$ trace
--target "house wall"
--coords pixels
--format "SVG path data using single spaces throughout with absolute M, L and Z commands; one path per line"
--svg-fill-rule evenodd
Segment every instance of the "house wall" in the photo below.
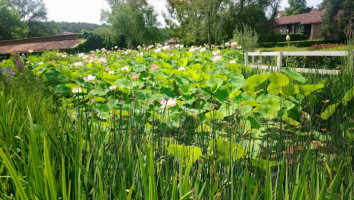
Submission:
M 320 31 L 319 28 L 321 24 L 322 23 L 315 23 L 317 24 L 312 24 L 311 27 L 311 35 L 310 39 L 312 40 L 321 39 Z
M 284 26 L 276 26 L 275 29 L 276 32 L 285 34 L 287 30 L 287 26 L 286 25 Z M 290 29 L 289 31 L 291 31 Z

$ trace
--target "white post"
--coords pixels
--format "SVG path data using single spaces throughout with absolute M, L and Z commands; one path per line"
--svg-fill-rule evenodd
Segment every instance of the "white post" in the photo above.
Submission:
M 248 53 L 244 53 L 244 58 L 245 66 L 249 65 L 248 64 Z
M 252 66 L 254 66 L 254 57 L 256 56 L 252 55 Z
M 262 65 L 262 56 L 260 54 L 259 59 L 259 63 L 258 61 L 259 65 Z
M 278 52 L 277 58 L 277 62 L 278 72 L 281 72 L 282 70 L 282 57 L 283 53 L 282 52 Z

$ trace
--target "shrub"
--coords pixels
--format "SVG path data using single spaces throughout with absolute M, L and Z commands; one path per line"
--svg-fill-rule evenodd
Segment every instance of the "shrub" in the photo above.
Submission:
M 243 49 L 248 50 L 252 50 L 257 49 L 259 36 L 255 30 L 250 27 L 246 25 L 244 25 L 243 29 L 240 29 L 237 27 L 234 32 L 234 36 L 232 40 L 233 42 L 237 42 L 238 45 L 242 46 Z
M 288 35 L 285 35 L 277 33 L 271 33 L 273 34 L 268 34 L 260 35 L 259 39 L 259 43 L 266 43 L 271 42 L 269 43 L 280 42 L 286 42 L 286 36 Z M 291 39 L 291 41 L 298 41 L 305 40 L 309 37 L 307 35 L 300 33 L 290 33 L 289 35 Z
M 330 49 L 335 48 L 342 47 L 345 45 L 341 45 L 328 43 L 329 44 L 315 44 L 308 48 L 310 50 L 317 50 Z
M 307 40 L 305 41 L 299 41 L 281 42 L 274 42 L 262 43 L 261 42 L 260 47 L 268 48 L 277 47 L 282 47 L 290 45 L 300 47 L 310 47 L 316 44 L 318 45 L 319 44 L 332 43 L 336 43 L 341 44 L 345 42 L 342 40 Z

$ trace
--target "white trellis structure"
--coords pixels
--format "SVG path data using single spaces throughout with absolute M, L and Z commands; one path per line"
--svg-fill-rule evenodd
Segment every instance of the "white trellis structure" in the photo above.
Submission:
M 245 65 L 254 68 L 262 69 L 267 70 L 267 69 L 277 71 L 281 71 L 282 69 L 282 60 L 284 56 L 334 56 L 345 57 L 350 56 L 349 61 L 349 66 L 350 70 L 353 70 L 353 57 L 354 51 L 352 51 L 350 55 L 348 51 L 294 51 L 290 52 L 249 52 L 244 54 L 244 57 Z M 309 73 L 330 74 L 335 75 L 339 74 L 340 70 L 315 69 L 307 68 L 292 68 L 298 72 L 303 73 Z M 277 58 L 277 66 L 269 66 L 255 63 L 255 57 L 259 57 L 259 60 L 261 64 L 262 62 L 262 56 L 276 56 Z M 251 57 L 251 66 L 248 59 L 250 55 Z

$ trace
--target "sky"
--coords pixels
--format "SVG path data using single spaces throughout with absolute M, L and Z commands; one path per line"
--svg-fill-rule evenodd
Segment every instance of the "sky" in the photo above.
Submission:
M 54 21 L 59 22 L 63 21 L 68 22 L 86 22 L 90 23 L 101 24 L 100 17 L 101 9 L 106 10 L 110 8 L 105 0 L 42 0 L 46 5 L 48 13 L 47 17 L 49 21 Z M 162 25 L 164 22 L 161 12 L 167 12 L 165 4 L 166 4 L 166 0 L 148 0 L 149 4 L 153 6 L 158 14 L 159 14 L 158 19 Z M 323 1 L 321 0 L 307 0 L 307 5 L 315 7 Z M 281 10 L 288 6 L 287 0 L 281 0 Z

